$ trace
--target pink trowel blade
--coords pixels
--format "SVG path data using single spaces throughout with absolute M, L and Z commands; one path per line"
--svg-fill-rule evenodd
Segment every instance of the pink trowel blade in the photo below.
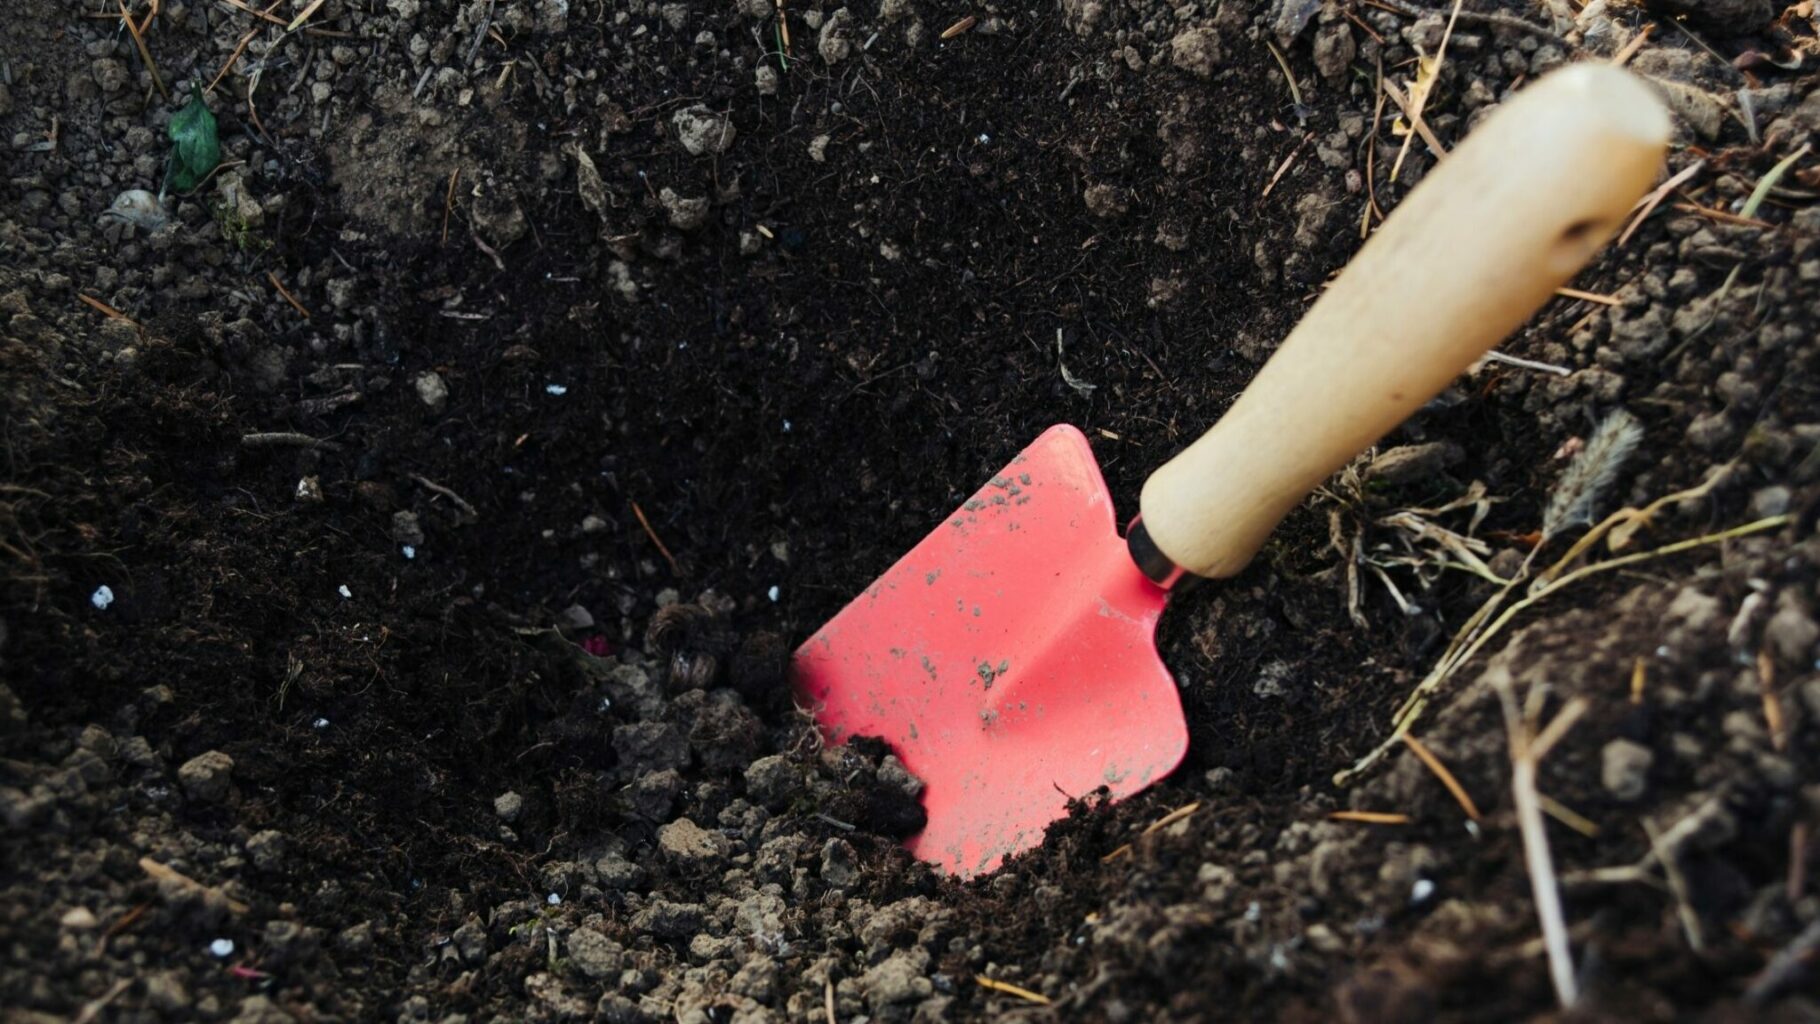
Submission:
M 1114 798 L 1129 796 L 1170 773 L 1186 754 L 1187 732 L 1176 684 L 1157 654 L 1152 638 L 1168 593 L 1139 572 L 1120 536 L 1112 502 L 1086 438 L 1071 426 L 1057 425 L 1046 432 L 795 652 L 792 675 L 800 699 L 813 708 L 825 734 L 836 743 L 859 735 L 883 738 L 924 784 L 928 826 L 905 844 L 915 855 L 965 877 L 994 870 L 1006 857 L 1039 844 L 1048 825 L 1065 815 L 1067 801 L 1106 786 Z

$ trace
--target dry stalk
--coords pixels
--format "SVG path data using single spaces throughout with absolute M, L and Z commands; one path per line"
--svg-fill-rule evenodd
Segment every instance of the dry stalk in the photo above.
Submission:
M 1622 304 L 1621 300 L 1613 296 L 1563 286 L 1556 288 L 1554 294 L 1561 297 L 1580 300 L 1608 306 L 1617 306 Z
M 1412 121 L 1415 130 L 1439 158 L 1446 155 L 1447 149 L 1433 133 L 1425 121 L 1414 115 L 1416 108 L 1411 98 L 1407 95 L 1391 79 L 1382 79 L 1384 91 Z M 1394 175 L 1390 180 L 1394 182 Z
M 1655 26 L 1654 23 L 1647 23 L 1630 41 L 1615 54 L 1611 61 L 1612 65 L 1616 67 L 1623 67 L 1635 54 L 1649 38 Z
M 171 101 L 171 95 L 165 84 L 139 27 L 134 21 L 123 0 L 119 0 L 119 15 L 130 35 L 140 56 L 151 76 L 158 91 L 167 103 Z
M 1527 595 L 1503 609 L 1504 603 L 1525 577 L 1520 573 L 1486 600 L 1462 625 L 1427 676 L 1418 684 L 1393 717 L 1391 734 L 1358 762 L 1334 776 L 1334 784 L 1344 786 L 1375 765 L 1401 741 L 1425 709 L 1437 690 L 1524 610 L 1582 580 L 1595 575 L 1784 526 L 1793 521 L 1792 515 L 1784 514 L 1761 519 L 1737 527 L 1664 545 L 1652 550 L 1616 557 L 1561 574 L 1566 565 L 1584 550 L 1579 544 L 1535 581 Z M 1704 492 L 1710 484 L 1658 500 L 1643 510 L 1626 509 L 1614 514 L 1593 531 L 1601 534 L 1618 526 L 1642 521 L 1666 503 Z
M 248 448 L 281 447 L 300 447 L 334 452 L 340 450 L 340 446 L 332 442 L 298 432 L 278 431 L 276 432 L 256 432 L 244 434 L 241 438 L 241 446 Z
M 1613 247 L 1622 247 L 1642 223 L 1671 192 L 1697 174 L 1704 166 L 1704 160 L 1697 160 L 1671 177 L 1637 204 L 1637 213 L 1615 242 Z
M 682 576 L 676 559 L 652 527 L 645 513 L 636 501 L 631 501 L 630 506 L 642 528 L 664 558 L 673 575 Z
M 1141 834 L 1149 835 L 1178 822 L 1194 814 L 1201 806 L 1200 802 L 1196 801 L 1173 810 L 1146 827 Z
M 431 492 L 446 497 L 458 507 L 467 517 L 469 521 L 476 521 L 480 518 L 476 508 L 451 489 L 435 482 L 420 474 L 412 473 L 409 478 Z
M 1538 736 L 1519 709 L 1512 683 L 1503 678 L 1495 685 L 1505 721 L 1512 762 L 1512 792 L 1525 859 L 1549 963 L 1551 977 L 1560 1005 L 1567 1010 L 1577 1001 L 1578 991 L 1559 888 L 1548 843 L 1537 779 L 1541 757 L 1560 739 L 1584 710 L 1584 699 L 1576 698 Z
M 1594 822 L 1546 794 L 1539 794 L 1542 810 L 1551 818 L 1589 838 L 1595 838 L 1600 832 L 1599 826 Z
M 989 990 L 1007 994 L 1037 1005 L 1047 1005 L 1052 1002 L 1048 997 L 1013 984 L 993 979 L 981 974 L 975 976 L 976 983 Z
M 247 904 L 227 896 L 219 887 L 206 885 L 150 857 L 141 857 L 138 863 L 143 872 L 155 881 L 172 883 L 185 891 L 219 898 L 228 909 L 238 915 L 245 914 L 251 909 Z
M 1661 850 L 1661 832 L 1645 818 L 1642 825 L 1662 867 L 1664 876 L 1676 903 L 1677 914 L 1690 948 L 1697 953 L 1704 951 L 1703 935 L 1700 923 L 1690 904 L 1686 882 L 1675 856 Z
M 1430 770 L 1434 774 L 1460 805 L 1471 821 L 1478 823 L 1481 819 L 1481 815 L 1473 800 L 1456 778 L 1430 749 L 1412 735 L 1404 734 L 1403 741 L 1410 749 Z
M 1745 1003 L 1752 1006 L 1763 1006 L 1788 989 L 1800 983 L 1808 973 L 1815 959 L 1815 951 L 1820 948 L 1820 920 L 1816 920 L 1785 947 L 1776 954 L 1751 983 L 1744 994 Z
M 1407 110 L 1413 128 L 1424 124 L 1423 114 L 1428 99 L 1444 66 L 1447 48 L 1461 11 L 1463 0 L 1454 0 L 1451 14 L 1446 25 L 1432 65 L 1426 69 L 1426 77 L 1419 72 L 1417 79 L 1411 88 L 1411 101 Z M 1396 182 L 1414 136 L 1414 133 L 1404 135 L 1404 142 L 1389 174 L 1389 181 Z
M 302 316 L 306 319 L 310 319 L 310 313 L 299 301 L 283 284 L 274 271 L 267 270 L 268 279 L 280 296 Z
M 1383 812 L 1343 810 L 1331 812 L 1326 816 L 1330 820 L 1369 824 L 1396 825 L 1408 824 L 1411 820 L 1408 814 L 1393 812 Z

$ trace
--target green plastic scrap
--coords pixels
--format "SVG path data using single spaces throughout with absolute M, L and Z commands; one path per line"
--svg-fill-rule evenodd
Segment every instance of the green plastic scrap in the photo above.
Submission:
M 192 99 L 172 117 L 168 127 L 168 134 L 173 144 L 169 183 L 179 191 L 186 192 L 196 188 L 215 170 L 221 159 L 217 119 L 206 105 L 198 85 L 192 81 Z

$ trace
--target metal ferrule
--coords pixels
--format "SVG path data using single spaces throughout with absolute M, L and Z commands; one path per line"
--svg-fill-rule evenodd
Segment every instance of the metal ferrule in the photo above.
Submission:
M 1158 548 L 1142 521 L 1141 514 L 1133 518 L 1128 527 L 1126 539 L 1129 553 L 1134 563 L 1145 576 L 1165 590 L 1170 591 L 1185 589 L 1197 582 L 1202 578 L 1180 567 Z

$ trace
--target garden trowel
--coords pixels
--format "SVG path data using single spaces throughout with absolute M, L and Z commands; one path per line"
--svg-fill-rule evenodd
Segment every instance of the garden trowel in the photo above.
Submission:
M 1395 426 L 1534 312 L 1609 239 L 1661 168 L 1670 125 L 1661 103 L 1636 77 L 1608 65 L 1579 64 L 1547 75 L 1502 104 L 1428 174 L 1370 239 L 1216 425 L 1147 478 L 1138 515 L 1121 538 L 1113 505 L 1085 436 L 1064 424 L 1042 434 L 798 650 L 791 671 L 797 693 L 832 741 L 879 736 L 923 782 L 928 825 L 906 843 L 915 855 L 965 877 L 991 871 L 1007 857 L 1037 844 L 1070 801 L 1103 789 L 1114 799 L 1128 796 L 1168 775 L 1185 757 L 1188 733 L 1175 683 L 1154 648 L 1153 631 L 1172 590 L 1193 579 L 1229 577 L 1244 568 L 1278 521 L 1316 485 Z

